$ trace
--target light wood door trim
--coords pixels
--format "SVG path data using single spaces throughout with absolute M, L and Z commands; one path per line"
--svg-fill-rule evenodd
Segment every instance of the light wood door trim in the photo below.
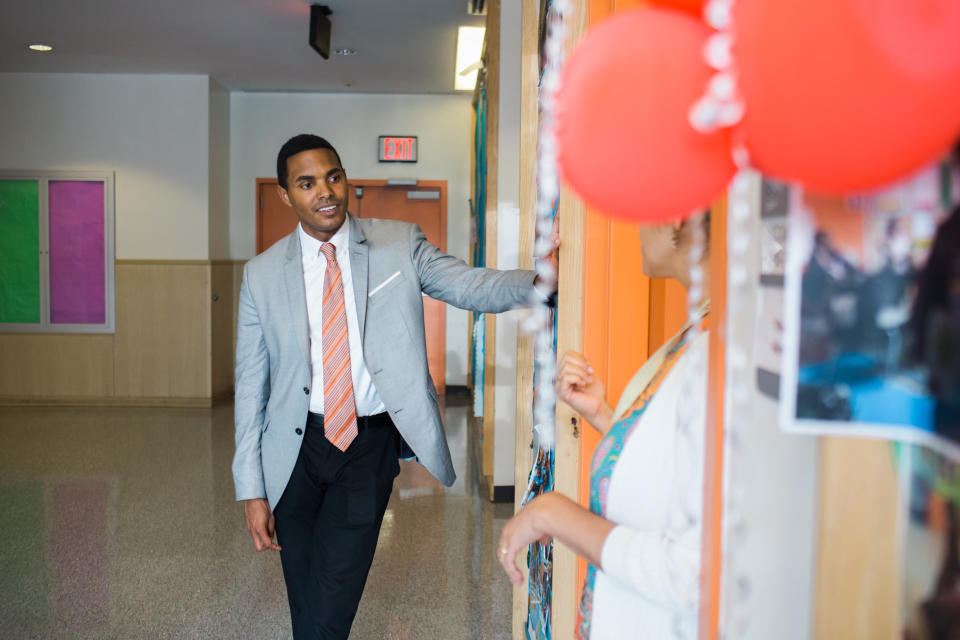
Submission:
M 820 443 L 818 546 L 816 560 L 813 637 L 826 639 L 865 640 L 900 637 L 903 629 L 901 594 L 901 548 L 898 533 L 898 521 L 900 505 L 897 474 L 889 442 L 825 436 Z
M 557 319 L 558 323 L 557 353 L 564 353 L 568 350 L 583 351 L 584 280 L 585 254 L 586 206 L 572 191 L 563 186 L 559 202 L 560 238 L 580 240 L 565 245 L 560 253 Z M 572 638 L 574 634 L 579 606 L 578 557 L 570 548 L 556 544 L 553 556 L 552 631 L 556 638 Z M 580 434 L 582 430 L 578 415 L 566 404 L 558 402 L 556 410 L 555 490 L 574 500 L 578 499 L 580 491 Z M 573 10 L 566 16 L 568 39 L 565 44 L 568 55 L 586 32 L 588 16 L 588 0 L 575 0 Z
M 521 15 L 521 103 L 520 160 L 519 269 L 532 269 L 534 265 L 533 255 L 535 240 L 536 202 L 537 191 L 536 170 L 538 126 L 539 32 L 539 0 L 522 0 Z M 525 493 L 532 462 L 531 457 L 533 386 L 533 337 L 518 331 L 516 370 L 517 377 L 514 485 L 515 513 L 519 508 Z M 524 625 L 527 618 L 529 585 L 526 580 L 528 568 L 524 563 L 522 570 L 525 578 L 522 584 L 513 587 L 512 633 L 514 640 L 521 640 L 525 637 Z
M 485 267 L 497 268 L 497 245 L 498 165 L 500 46 L 500 0 L 491 0 L 488 5 L 487 22 L 485 35 L 487 116 L 486 147 L 487 166 L 484 227 L 486 248 Z M 481 458 L 482 473 L 489 491 L 489 498 L 493 500 L 494 484 L 495 426 L 496 340 L 497 318 L 495 314 L 485 314 L 484 369 L 484 401 L 482 427 L 483 443 Z

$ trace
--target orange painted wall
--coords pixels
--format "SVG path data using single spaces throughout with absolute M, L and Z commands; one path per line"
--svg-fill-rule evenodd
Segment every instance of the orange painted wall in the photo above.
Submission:
M 623 389 L 649 355 L 681 328 L 686 318 L 686 297 L 683 288 L 675 282 L 649 279 L 643 274 L 638 225 L 611 219 L 594 210 L 588 209 L 585 234 L 583 336 L 584 353 L 606 385 L 608 402 L 615 407 Z M 581 431 L 580 472 L 580 503 L 589 505 L 589 472 L 593 454 L 601 435 L 585 424 Z M 643 0 L 590 0 L 589 24 L 595 24 L 615 12 L 643 5 Z M 582 583 L 587 564 L 581 558 L 578 577 Z
M 685 291 L 674 281 L 652 280 L 643 275 L 637 226 L 611 219 L 589 209 L 585 226 L 583 338 L 584 353 L 606 385 L 608 403 L 615 405 L 626 384 L 648 356 L 680 329 L 687 317 Z M 717 637 L 719 614 L 720 556 L 722 512 L 723 373 L 724 369 L 723 335 L 725 295 L 726 248 L 723 242 L 711 247 L 711 315 L 710 368 L 705 473 L 703 559 L 700 639 L 711 640 Z M 594 451 L 600 439 L 596 431 L 584 424 L 580 441 L 580 503 L 589 505 L 589 471 Z M 589 0 L 589 24 L 593 25 L 616 12 L 643 5 L 645 0 Z M 726 201 L 722 197 L 712 208 L 710 238 L 726 238 Z M 579 579 L 582 583 L 587 564 L 581 559 L 579 566 Z
M 727 292 L 726 280 L 727 266 L 727 200 L 725 194 L 711 206 L 710 233 L 711 243 L 709 261 L 710 330 L 708 360 L 708 386 L 703 505 L 703 524 L 701 544 L 701 593 L 699 639 L 704 640 L 717 640 L 719 627 L 720 585 L 722 567 L 723 481 L 725 358 L 725 347 Z

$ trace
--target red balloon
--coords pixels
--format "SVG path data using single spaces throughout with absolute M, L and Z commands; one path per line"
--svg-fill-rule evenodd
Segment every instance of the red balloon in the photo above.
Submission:
M 695 131 L 688 122 L 688 110 L 701 97 L 712 74 L 701 58 L 701 47 L 711 32 L 703 23 L 684 13 L 654 8 L 643 8 L 618 14 L 590 31 L 573 52 L 564 69 L 557 107 L 559 160 L 564 180 L 590 205 L 614 216 L 650 223 L 665 222 L 684 218 L 708 205 L 735 173 L 727 130 L 707 135 Z
M 702 16 L 704 0 L 648 0 L 649 4 L 656 5 L 668 8 L 684 11 L 692 14 L 698 17 Z
M 742 131 L 753 164 L 760 170 L 785 179 L 798 181 L 813 190 L 837 193 L 873 189 L 902 177 L 943 155 L 960 134 L 960 2 L 951 0 L 741 0 L 735 6 L 735 42 L 733 51 L 746 108 Z

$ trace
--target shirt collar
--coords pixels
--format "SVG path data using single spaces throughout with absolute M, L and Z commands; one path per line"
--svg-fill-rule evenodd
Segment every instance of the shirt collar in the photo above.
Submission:
M 350 237 L 349 218 L 347 218 L 329 242 L 336 246 L 337 261 L 341 263 L 341 257 L 346 254 Z M 320 257 L 320 249 L 322 242 L 307 233 L 303 228 L 302 223 L 299 223 L 298 228 L 303 256 Z

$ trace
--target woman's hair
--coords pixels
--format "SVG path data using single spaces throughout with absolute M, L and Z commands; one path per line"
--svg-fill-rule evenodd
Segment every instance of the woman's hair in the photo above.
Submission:
M 960 205 L 957 205 L 938 228 L 926 263 L 917 276 L 917 291 L 913 309 L 912 323 L 914 331 L 914 356 L 920 360 L 927 355 L 928 328 L 929 320 L 936 310 L 946 308 L 948 303 L 948 288 L 951 281 L 960 278 L 960 257 L 957 253 L 957 247 L 960 247 Z M 956 167 L 960 168 L 960 140 L 952 149 L 952 158 Z
M 927 262 L 917 277 L 917 292 L 914 304 L 912 320 L 915 338 L 915 356 L 922 359 L 927 353 L 927 335 L 929 319 L 937 309 L 944 309 L 948 306 L 949 288 L 950 283 L 960 278 L 960 256 L 957 252 L 957 248 L 960 244 L 960 205 L 957 205 L 947 219 L 938 227 Z
M 709 207 L 701 213 L 702 228 L 704 236 L 704 247 L 705 251 L 709 251 L 710 243 L 710 225 L 711 211 Z M 679 243 L 679 234 L 687 223 L 687 220 L 683 220 L 680 227 L 675 230 L 674 233 L 673 242 L 675 246 Z

